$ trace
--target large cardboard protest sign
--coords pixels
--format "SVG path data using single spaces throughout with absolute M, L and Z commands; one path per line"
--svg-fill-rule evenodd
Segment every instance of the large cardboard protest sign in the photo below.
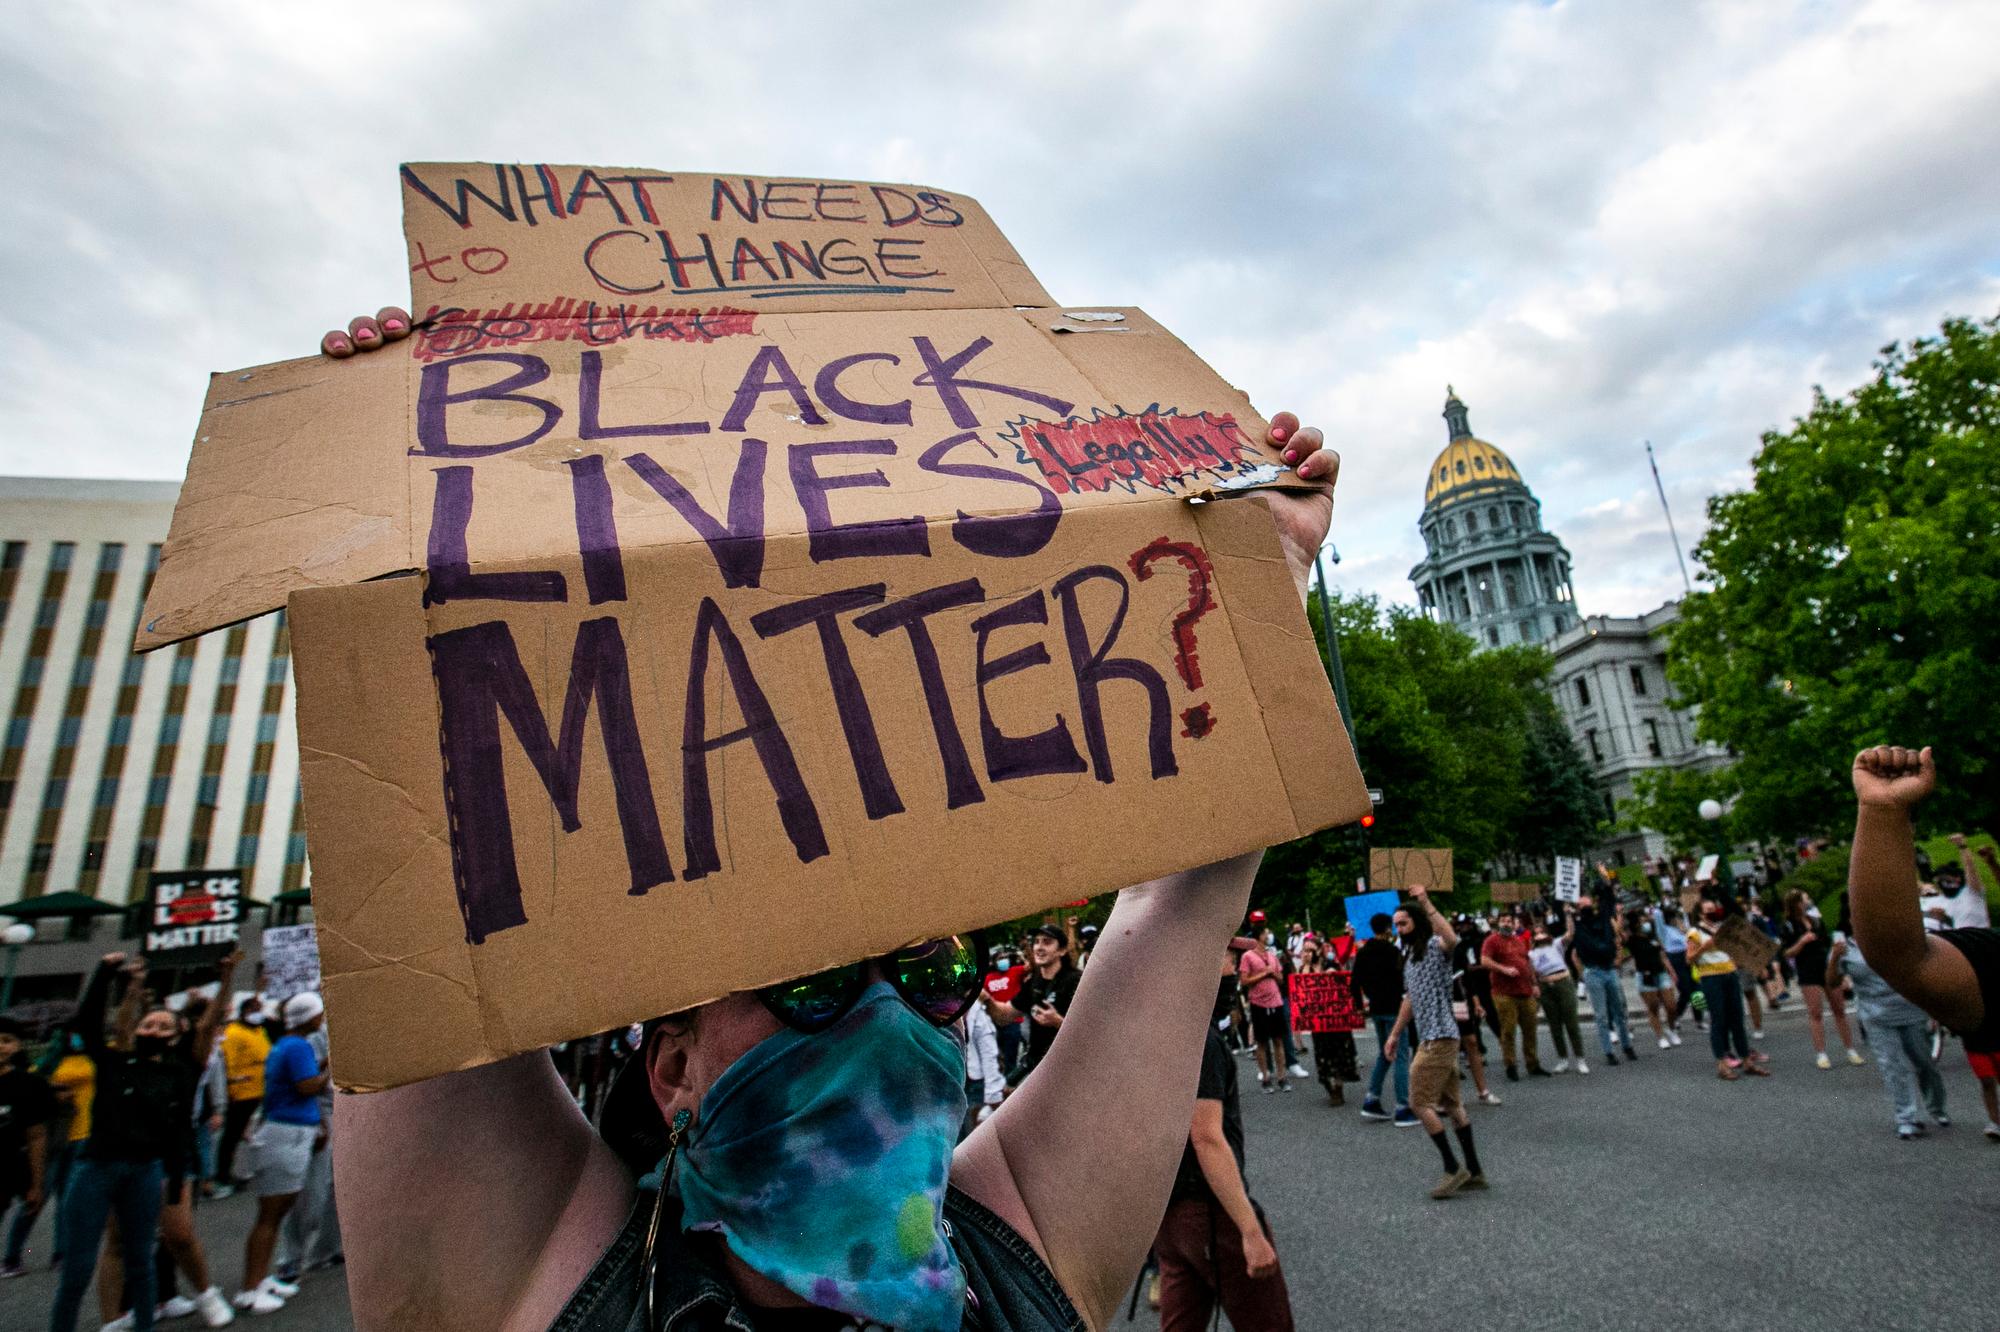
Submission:
M 199 869 L 150 873 L 146 926 L 140 945 L 149 965 L 161 968 L 215 963 L 237 948 L 244 911 L 242 871 L 235 869 Z
M 1420 885 L 1433 893 L 1450 893 L 1453 887 L 1453 857 L 1450 848 L 1372 848 L 1370 854 L 1370 884 L 1376 890 L 1403 889 Z
M 1490 900 L 1496 904 L 1515 904 L 1531 902 L 1539 899 L 1542 893 L 1541 885 L 1531 882 L 1509 881 L 1491 883 Z
M 1370 807 L 1267 509 L 1244 496 L 1190 504 L 1284 474 L 1249 403 L 1140 310 L 1056 307 L 981 208 L 965 197 L 917 187 L 530 166 L 414 166 L 402 175 L 415 313 L 429 325 L 406 342 L 344 363 L 312 358 L 215 377 L 138 644 L 149 648 L 286 604 L 292 626 L 318 941 L 344 1086 L 384 1087 L 626 1023 L 945 933 L 986 925 L 1358 817 Z
M 1351 1032 L 1361 1030 L 1366 1023 L 1352 995 L 1352 971 L 1326 971 L 1315 973 L 1294 973 L 1287 979 L 1295 1029 L 1317 1033 Z
M 1730 916 L 1713 934 L 1713 946 L 1727 954 L 1746 977 L 1754 978 L 1761 975 L 1774 959 L 1778 951 L 1778 942 L 1743 916 Z

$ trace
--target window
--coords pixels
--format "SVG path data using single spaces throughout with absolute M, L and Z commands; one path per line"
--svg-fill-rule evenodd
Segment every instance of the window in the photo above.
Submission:
M 62 777 L 52 777 L 46 781 L 43 800 L 45 808 L 60 808 L 66 797 L 67 779 Z
M 123 745 L 129 743 L 132 719 L 129 714 L 120 714 L 114 718 L 110 729 L 109 744 L 114 745 Z
M 235 865 L 242 867 L 248 867 L 254 865 L 257 855 L 259 839 L 257 834 L 251 833 L 240 836 Z
M 197 804 L 204 806 L 212 806 L 216 804 L 219 796 L 219 775 L 204 775 L 199 780 L 198 785 Z
M 159 739 L 161 745 L 172 745 L 178 742 L 183 718 L 180 713 L 169 713 L 163 719 Z
M 1580 706 L 1588 708 L 1591 704 L 1591 696 L 1587 680 L 1579 676 L 1575 681 L 1577 697 Z
M 38 687 L 42 680 L 45 658 L 38 655 L 28 657 L 24 663 L 20 683 L 23 688 Z
M 306 834 L 302 831 L 294 831 L 290 836 L 287 843 L 286 860 L 286 865 L 297 865 L 303 863 L 306 855 Z
M 135 654 L 127 659 L 121 678 L 121 684 L 127 686 L 137 685 L 142 681 L 145 659 Z
M 193 665 L 193 657 L 191 653 L 178 655 L 173 663 L 170 679 L 172 684 L 186 684 L 190 681 Z
M 1486 632 L 1489 644 L 1496 647 L 1500 645 L 1500 636 L 1498 628 L 1489 626 Z
M 149 781 L 147 791 L 147 804 L 155 806 L 165 805 L 171 779 L 170 774 L 161 774 L 152 777 Z
M 288 664 L 288 657 L 282 654 L 273 657 L 268 663 L 266 677 L 266 684 L 282 684 L 285 678 Z
M 115 803 L 116 796 L 119 785 L 119 779 L 115 776 L 108 776 L 100 779 L 96 792 L 95 805 L 100 808 L 107 807 Z
M 1594 762 L 1602 763 L 1604 757 L 1596 729 L 1589 729 L 1586 733 L 1587 744 Z
M 20 748 L 24 746 L 29 733 L 31 719 L 24 716 L 11 719 L 6 732 L 6 745 L 10 748 Z
M 42 873 L 47 871 L 52 858 L 53 846 L 52 842 L 38 842 L 33 845 L 30 855 L 28 869 L 30 873 Z
M 53 545 L 49 569 L 53 572 L 64 572 L 70 569 L 74 552 L 74 542 L 58 542 Z
M 93 599 L 86 608 L 85 625 L 88 628 L 102 629 L 108 618 L 109 603 L 101 599 Z
M 1508 608 L 1512 609 L 1519 605 L 1519 595 L 1517 579 L 1511 572 L 1503 576 L 1503 586 L 1505 603 Z
M 59 723 L 57 743 L 61 746 L 75 746 L 79 735 L 82 718 L 74 715 L 63 717 Z
M 1662 757 L 1663 751 L 1657 721 L 1648 717 L 1644 722 L 1648 752 L 1652 757 Z
M 241 665 L 241 656 L 231 655 L 224 658 L 219 675 L 219 684 L 228 685 L 237 683 L 239 678 Z
M 106 543 L 101 547 L 98 568 L 100 572 L 117 572 L 121 566 L 123 546 L 121 543 Z
M 256 737 L 258 743 L 273 743 L 277 736 L 279 717 L 274 713 L 266 713 L 260 715 L 257 727 Z
M 227 741 L 231 718 L 228 713 L 217 713 L 211 717 L 207 742 L 212 745 L 223 744 Z
M 142 838 L 137 841 L 135 851 L 135 868 L 150 869 L 156 861 L 158 848 L 157 840 L 153 838 Z
M 250 775 L 247 785 L 246 803 L 252 805 L 263 804 L 267 798 L 269 778 L 267 773 L 258 772 Z
M 72 670 L 71 683 L 73 687 L 90 685 L 94 677 L 94 657 L 79 656 Z

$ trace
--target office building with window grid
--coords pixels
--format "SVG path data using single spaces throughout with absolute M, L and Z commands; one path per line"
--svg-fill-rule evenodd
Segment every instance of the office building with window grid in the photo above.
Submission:
M 0 701 L 7 709 L 0 758 L 0 908 L 20 899 L 73 890 L 121 907 L 143 896 L 151 870 L 241 867 L 249 897 L 262 902 L 305 884 L 307 872 L 288 634 L 282 611 L 139 657 L 130 648 L 179 490 L 175 483 L 0 477 Z

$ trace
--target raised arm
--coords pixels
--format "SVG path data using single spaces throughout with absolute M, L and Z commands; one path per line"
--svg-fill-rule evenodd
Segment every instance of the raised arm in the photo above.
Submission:
M 1897 991 L 1952 1028 L 1970 1030 L 1979 1026 L 1985 1013 L 1975 973 L 1962 952 L 1923 930 L 1909 808 L 1935 789 L 1935 768 L 1931 750 L 1884 746 L 1860 752 L 1852 772 L 1859 805 L 1848 876 L 1855 937 L 1868 964 Z
M 240 949 L 232 951 L 221 960 L 216 997 L 208 1006 L 194 1033 L 194 1061 L 199 1066 L 205 1066 L 213 1050 L 215 1038 L 225 1016 L 232 988 L 233 976 L 242 956 Z
M 1458 936 L 1449 921 L 1437 908 L 1430 898 L 1426 887 L 1412 884 L 1407 890 L 1430 918 L 1433 931 L 1448 953 L 1455 948 L 1458 942 Z
M 111 981 L 125 957 L 122 953 L 114 953 L 104 957 L 93 972 L 78 1010 L 75 1029 L 83 1042 L 85 1051 L 94 1062 L 103 1060 L 107 1054 L 105 1038 L 105 1015 Z

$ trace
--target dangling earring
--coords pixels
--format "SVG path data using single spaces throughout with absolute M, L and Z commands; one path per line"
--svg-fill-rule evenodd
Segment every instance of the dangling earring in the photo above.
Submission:
M 670 1127 L 667 1148 L 660 1169 L 660 1184 L 646 1238 L 642 1259 L 642 1277 L 645 1288 L 646 1327 L 650 1330 L 655 1326 L 655 1248 L 669 1182 L 679 1143 L 692 1118 L 691 1112 L 684 1108 L 675 1113 Z

